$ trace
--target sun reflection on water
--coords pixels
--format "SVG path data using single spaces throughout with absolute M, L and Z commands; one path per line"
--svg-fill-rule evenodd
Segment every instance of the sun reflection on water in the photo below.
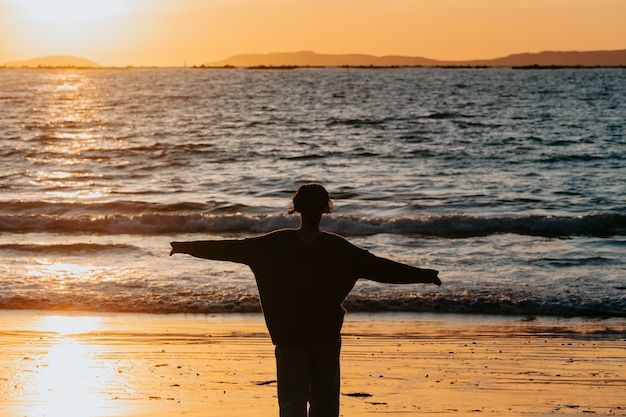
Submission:
M 32 185 L 46 187 L 46 194 L 55 199 L 70 200 L 98 199 L 108 195 L 109 189 L 98 186 L 99 179 L 107 172 L 107 166 L 101 166 L 102 160 L 98 151 L 107 146 L 106 133 L 106 124 L 102 115 L 102 92 L 93 72 L 72 70 L 50 72 L 46 76 L 48 81 L 40 92 L 40 100 L 32 111 L 41 115 L 38 127 L 37 147 L 45 151 L 42 157 L 40 152 L 34 152 L 29 161 L 41 163 L 41 170 L 26 172 Z
M 37 277 L 51 281 L 57 282 L 61 285 L 65 284 L 68 280 L 83 281 L 93 281 L 101 279 L 105 279 L 113 268 L 93 265 L 81 265 L 73 263 L 51 261 L 47 259 L 39 259 L 36 264 L 28 267 L 27 276 Z

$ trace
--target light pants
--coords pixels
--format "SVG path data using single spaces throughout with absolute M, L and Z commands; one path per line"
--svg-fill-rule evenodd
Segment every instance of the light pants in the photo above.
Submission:
M 280 417 L 339 417 L 339 411 L 340 369 L 339 364 L 341 345 L 341 338 L 329 344 L 310 346 L 291 346 L 277 345 L 275 351 L 277 367 L 278 395 L 280 410 Z M 307 402 L 310 407 L 307 414 Z

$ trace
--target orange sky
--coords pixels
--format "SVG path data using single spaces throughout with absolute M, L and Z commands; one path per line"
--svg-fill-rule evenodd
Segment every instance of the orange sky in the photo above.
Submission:
M 87 0 L 0 0 L 0 63 L 49 55 L 74 55 L 90 59 L 104 65 L 164 66 L 199 65 L 242 53 L 290 52 L 307 50 L 323 53 L 363 53 L 375 55 L 409 55 L 444 60 L 493 58 L 514 53 L 550 50 L 603 50 L 626 49 L 626 0 Z

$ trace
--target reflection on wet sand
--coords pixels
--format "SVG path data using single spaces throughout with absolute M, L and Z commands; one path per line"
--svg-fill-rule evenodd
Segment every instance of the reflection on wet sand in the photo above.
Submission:
M 9 415 L 21 416 L 58 417 L 79 416 L 83 417 L 114 416 L 122 415 L 125 411 L 115 401 L 111 401 L 122 376 L 114 368 L 111 362 L 105 360 L 101 357 L 104 352 L 103 347 L 92 343 L 83 335 L 100 329 L 100 319 L 96 317 L 64 316 L 48 316 L 40 319 L 32 325 L 32 330 L 16 332 L 23 341 L 23 346 L 8 346 L 4 348 L 13 350 L 12 354 L 16 365 L 13 371 L 3 380 L 8 384 L 0 392 L 1 396 L 8 396 Z

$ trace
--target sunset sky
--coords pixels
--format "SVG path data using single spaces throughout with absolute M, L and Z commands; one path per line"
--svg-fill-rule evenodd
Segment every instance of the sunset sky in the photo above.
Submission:
M 331 54 L 354 53 L 418 56 L 442 60 L 485 59 L 517 53 L 550 50 L 605 50 L 626 49 L 626 0 L 88 0 L 0 0 L 0 63 L 49 55 L 74 55 L 90 59 L 103 65 L 120 66 L 130 65 L 167 66 L 198 65 L 245 53 L 293 52 L 305 50 Z

